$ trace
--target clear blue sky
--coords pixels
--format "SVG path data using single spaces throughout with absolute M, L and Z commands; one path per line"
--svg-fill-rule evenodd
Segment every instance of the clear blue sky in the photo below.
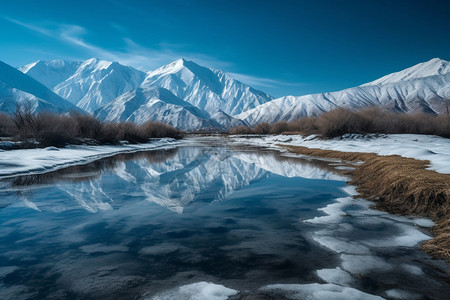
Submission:
M 292 94 L 296 95 L 337 90 L 358 85 L 435 57 L 450 60 L 450 1 L 367 0 L 349 1 L 263 1 L 230 0 L 204 1 L 161 0 L 157 1 L 118 0 L 110 1 L 93 0 L 59 1 L 42 1 L 0 0 L 0 60 L 16 67 L 40 59 L 61 59 L 77 60 L 95 57 L 113 60 L 144 70 L 151 70 L 181 57 L 187 58 L 207 66 L 224 69 L 242 81 L 277 96 Z

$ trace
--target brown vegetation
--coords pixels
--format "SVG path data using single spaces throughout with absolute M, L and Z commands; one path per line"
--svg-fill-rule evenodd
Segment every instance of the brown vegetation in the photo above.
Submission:
M 311 156 L 341 159 L 342 161 L 357 162 L 361 161 L 364 163 L 356 165 L 352 164 L 354 171 L 345 171 L 352 179 L 349 184 L 355 185 L 360 197 L 374 201 L 376 208 L 392 213 L 401 214 L 410 214 L 432 218 L 437 223 L 432 230 L 435 236 L 433 239 L 422 244 L 423 250 L 436 258 L 445 259 L 450 265 L 450 174 L 442 174 L 426 169 L 430 162 L 406 158 L 396 155 L 384 156 L 368 153 L 344 152 L 329 150 L 314 149 L 296 146 L 283 146 L 295 153 Z
M 29 147 L 36 143 L 40 146 L 63 146 L 71 143 L 75 144 L 88 141 L 94 144 L 117 144 L 122 141 L 126 141 L 130 143 L 140 143 L 145 142 L 152 138 L 170 137 L 177 138 L 181 138 L 181 132 L 171 126 L 157 122 L 149 122 L 139 125 L 129 122 L 114 123 L 110 122 L 102 122 L 92 116 L 79 114 L 75 113 L 67 115 L 63 115 L 45 112 L 34 114 L 29 106 L 17 107 L 16 111 L 13 115 L 0 114 L 0 137 L 9 137 L 14 140 L 19 141 L 26 141 L 21 147 Z
M 357 133 L 364 134 L 373 133 L 392 134 L 411 133 L 420 134 L 437 135 L 450 138 L 450 114 L 435 115 L 424 113 L 411 114 L 397 113 L 381 109 L 377 107 L 372 107 L 361 110 L 352 110 L 340 108 L 322 114 L 318 116 L 308 117 L 303 118 L 289 122 L 282 121 L 270 124 L 264 122 L 257 125 L 253 128 L 245 126 L 240 126 L 233 128 L 228 132 L 231 134 L 262 134 L 267 133 L 278 134 L 292 132 L 296 132 L 307 135 L 314 134 L 319 134 L 326 138 L 330 138 L 340 136 L 347 133 Z

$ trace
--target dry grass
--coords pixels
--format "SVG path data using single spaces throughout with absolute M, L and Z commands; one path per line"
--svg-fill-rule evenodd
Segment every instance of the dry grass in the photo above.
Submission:
M 397 155 L 381 156 L 369 153 L 344 152 L 329 150 L 325 150 L 294 146 L 284 146 L 292 152 L 305 155 L 319 157 L 334 158 L 352 162 L 362 161 L 364 163 L 354 166 L 354 171 L 346 171 L 346 174 L 351 176 L 350 184 L 355 185 L 360 197 L 375 201 L 375 208 L 397 214 L 409 214 L 428 217 L 434 220 L 436 224 L 432 230 L 435 235 L 433 239 L 422 244 L 422 249 L 433 257 L 443 259 L 450 264 L 450 174 L 442 174 L 426 169 L 430 162 L 401 157 Z

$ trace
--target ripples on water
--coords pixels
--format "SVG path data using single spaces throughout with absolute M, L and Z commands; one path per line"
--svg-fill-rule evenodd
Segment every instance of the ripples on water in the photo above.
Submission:
M 448 268 L 441 262 L 432 261 L 417 249 L 416 243 L 429 237 L 413 223 L 427 224 L 427 220 L 410 220 L 371 210 L 367 202 L 353 199 L 343 191 L 345 184 L 341 177 L 333 173 L 325 163 L 283 157 L 276 153 L 234 149 L 216 145 L 200 145 L 124 155 L 41 175 L 16 177 L 0 184 L 0 298 L 36 299 L 89 298 L 135 298 L 147 297 L 183 299 L 203 294 L 206 299 L 226 299 L 227 295 L 235 299 L 252 293 L 270 295 L 278 299 L 302 299 L 317 292 L 337 297 L 367 298 L 370 294 L 385 297 L 424 298 L 440 299 L 449 293 Z

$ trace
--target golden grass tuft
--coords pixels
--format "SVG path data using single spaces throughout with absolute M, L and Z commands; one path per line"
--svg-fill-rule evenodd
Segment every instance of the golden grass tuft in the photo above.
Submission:
M 345 172 L 353 179 L 348 183 L 355 185 L 360 197 L 370 200 L 375 201 L 375 208 L 397 214 L 410 214 L 428 217 L 434 220 L 436 224 L 432 230 L 435 238 L 422 244 L 422 249 L 433 257 L 443 259 L 450 265 L 450 174 L 443 174 L 427 169 L 430 162 L 407 158 L 396 155 L 382 156 L 371 153 L 345 152 L 330 150 L 315 149 L 297 146 L 283 146 L 292 152 L 304 155 L 319 157 L 339 159 L 350 162 L 364 162 L 357 165 L 351 164 L 354 170 Z

